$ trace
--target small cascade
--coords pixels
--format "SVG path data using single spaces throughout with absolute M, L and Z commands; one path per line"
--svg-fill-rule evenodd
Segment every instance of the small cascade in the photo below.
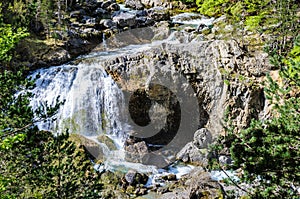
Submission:
M 102 36 L 102 43 L 104 52 L 105 50 L 106 52 L 107 48 L 106 36 L 104 32 Z
M 172 17 L 172 23 L 184 25 L 184 24 L 187 25 L 196 26 L 196 27 L 201 24 L 203 24 L 207 26 L 212 25 L 212 24 L 215 19 L 216 18 L 208 18 L 204 16 L 197 13 L 182 13 Z
M 38 127 L 43 130 L 48 130 L 59 133 L 64 132 L 68 129 L 72 133 L 80 134 L 86 136 L 96 136 L 104 133 L 118 139 L 123 139 L 125 135 L 124 130 L 127 126 L 123 124 L 124 118 L 122 111 L 124 108 L 124 101 L 122 92 L 117 85 L 112 79 L 102 68 L 100 64 L 94 63 L 81 63 L 77 66 L 65 65 L 58 67 L 53 67 L 36 71 L 32 76 L 40 76 L 36 82 L 37 86 L 33 91 L 34 97 L 31 102 L 33 109 L 36 109 L 40 106 L 45 106 L 47 105 L 54 106 L 57 98 L 60 102 L 65 101 L 61 106 L 56 116 L 57 120 L 54 122 L 39 122 Z

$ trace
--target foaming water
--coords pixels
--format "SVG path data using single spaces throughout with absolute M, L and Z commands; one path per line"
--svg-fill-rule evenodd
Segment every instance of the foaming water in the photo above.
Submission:
M 33 90 L 34 96 L 31 101 L 31 105 L 35 110 L 42 106 L 49 105 L 53 107 L 58 100 L 65 103 L 60 108 L 56 116 L 58 120 L 54 121 L 39 122 L 38 127 L 42 130 L 47 130 L 60 133 L 64 132 L 68 129 L 70 132 L 88 136 L 96 136 L 105 133 L 116 138 L 124 138 L 127 125 L 122 120 L 126 117 L 121 113 L 124 108 L 124 101 L 123 94 L 111 77 L 105 72 L 99 63 L 96 62 L 92 63 L 81 63 L 75 66 L 71 65 L 64 65 L 57 67 L 53 67 L 36 71 L 32 76 L 36 77 L 40 76 L 36 82 L 37 87 Z

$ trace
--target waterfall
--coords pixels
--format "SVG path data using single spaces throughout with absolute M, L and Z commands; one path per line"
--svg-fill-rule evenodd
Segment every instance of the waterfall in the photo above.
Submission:
M 131 44 L 124 39 L 122 40 L 126 45 L 115 48 L 110 48 L 109 41 L 103 36 L 102 50 L 96 50 L 86 55 L 80 56 L 73 63 L 37 70 L 31 76 L 36 78 L 36 87 L 32 91 L 34 95 L 31 101 L 31 105 L 35 111 L 40 107 L 53 106 L 57 103 L 57 98 L 60 102 L 64 102 L 59 109 L 55 121 L 43 121 L 38 123 L 39 130 L 51 131 L 54 133 L 62 133 L 68 130 L 71 133 L 82 135 L 100 146 L 103 155 L 104 165 L 105 169 L 116 170 L 114 169 L 124 170 L 131 168 L 143 172 L 155 173 L 158 164 L 166 166 L 170 163 L 167 158 L 173 158 L 173 155 L 169 153 L 164 154 L 159 152 L 158 153 L 147 157 L 152 165 L 144 165 L 138 161 L 129 162 L 125 161 L 127 154 L 123 147 L 126 137 L 130 132 L 134 132 L 135 127 L 129 116 L 128 109 L 126 105 L 124 93 L 111 76 L 106 73 L 104 63 L 115 57 L 135 54 L 167 43 L 177 44 L 185 42 L 185 34 L 175 31 L 170 34 L 169 37 L 163 40 L 155 40 L 151 43 Z M 116 144 L 117 150 L 110 148 L 99 140 L 99 136 L 104 134 Z M 157 112 L 157 118 L 165 118 L 161 112 L 155 110 L 160 107 L 153 106 L 149 113 L 152 115 Z M 150 84 L 155 72 L 154 67 L 149 67 L 150 74 L 145 83 Z M 174 149 L 173 144 L 179 140 L 176 138 L 174 143 L 170 144 L 170 148 L 166 147 L 166 153 Z M 172 85 L 168 78 L 164 82 Z M 187 135 L 180 141 L 184 142 L 188 137 Z M 166 120 L 157 120 L 159 124 Z M 186 124 L 191 126 L 190 121 Z M 186 126 L 180 125 L 184 128 Z
M 35 77 L 40 76 L 36 82 L 37 87 L 33 90 L 34 96 L 30 103 L 34 110 L 41 106 L 46 106 L 46 104 L 51 106 L 55 105 L 57 97 L 61 101 L 66 101 L 61 106 L 57 114 L 57 120 L 54 122 L 39 122 L 38 127 L 42 130 L 47 130 L 60 133 L 65 132 L 68 128 L 71 133 L 80 134 L 86 136 L 93 137 L 104 133 L 119 140 L 124 138 L 126 125 L 123 123 L 125 116 L 121 113 L 124 108 L 124 99 L 123 94 L 111 77 L 106 73 L 99 63 L 88 63 L 84 62 L 77 65 L 65 65 L 57 67 L 53 67 L 36 71 L 32 76 Z

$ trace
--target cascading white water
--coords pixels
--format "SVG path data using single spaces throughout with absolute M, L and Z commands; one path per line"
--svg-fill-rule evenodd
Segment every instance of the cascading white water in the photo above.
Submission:
M 65 65 L 57 67 L 52 67 L 48 69 L 42 69 L 35 72 L 32 76 L 40 75 L 36 82 L 37 87 L 33 90 L 34 96 L 31 102 L 33 109 L 36 109 L 40 106 L 44 106 L 47 104 L 52 106 L 56 104 L 56 100 L 59 96 L 59 101 L 65 101 L 58 111 L 56 122 L 40 122 L 38 125 L 40 129 L 47 130 L 60 133 L 65 132 L 68 128 L 71 133 L 75 133 L 87 136 L 96 136 L 104 133 L 117 139 L 122 139 L 125 135 L 124 133 L 126 126 L 122 121 L 124 121 L 124 116 L 121 111 L 124 110 L 124 101 L 122 92 L 117 85 L 112 79 L 103 69 L 99 63 L 85 63 L 83 62 L 76 66 L 70 65 Z
M 57 66 L 46 69 L 41 69 L 34 72 L 31 77 L 39 77 L 36 82 L 36 88 L 32 91 L 34 95 L 31 101 L 31 105 L 33 109 L 37 109 L 41 106 L 51 105 L 52 106 L 56 104 L 56 100 L 59 96 L 59 101 L 66 101 L 61 106 L 57 114 L 57 119 L 53 122 L 46 121 L 38 123 L 38 127 L 42 130 L 48 130 L 57 133 L 65 132 L 68 128 L 69 132 L 83 135 L 96 143 L 103 145 L 96 138 L 101 134 L 105 134 L 113 140 L 119 150 L 111 151 L 106 147 L 102 146 L 103 151 L 106 157 L 104 168 L 111 170 L 133 168 L 141 172 L 157 173 L 155 167 L 125 161 L 125 154 L 122 147 L 126 133 L 131 128 L 126 122 L 124 97 L 121 90 L 114 81 L 104 70 L 99 62 L 95 60 L 92 63 L 84 61 L 78 65 L 67 65 Z

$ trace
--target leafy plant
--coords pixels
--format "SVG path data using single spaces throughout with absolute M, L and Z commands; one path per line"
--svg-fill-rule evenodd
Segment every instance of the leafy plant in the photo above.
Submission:
M 24 28 L 20 28 L 14 29 L 10 24 L 6 24 L 3 22 L 2 13 L 1 15 L 2 11 L 1 7 L 2 5 L 0 2 L 0 50 L 0 63 L 9 62 L 12 58 L 12 51 L 15 46 L 20 40 L 29 35 Z
M 83 147 L 77 146 L 68 139 L 68 134 L 64 134 L 55 136 L 49 132 L 39 131 L 36 126 L 36 122 L 46 119 L 50 119 L 56 112 L 60 104 L 53 107 L 42 107 L 35 112 L 32 111 L 30 104 L 31 90 L 35 85 L 34 80 L 25 77 L 24 71 L 20 69 L 15 72 L 8 70 L 14 47 L 21 39 L 27 35 L 23 29 L 15 29 L 9 24 L 5 24 L 0 15 L 0 61 L 6 62 L 0 71 L 0 164 L 0 199 L 21 198 L 99 198 L 102 184 L 99 180 L 100 176 L 94 169 L 88 154 Z
M 198 10 L 203 14 L 209 16 L 220 16 L 223 12 L 226 7 L 226 4 L 230 1 L 228 0 L 196 0 L 196 3 L 199 8 Z

